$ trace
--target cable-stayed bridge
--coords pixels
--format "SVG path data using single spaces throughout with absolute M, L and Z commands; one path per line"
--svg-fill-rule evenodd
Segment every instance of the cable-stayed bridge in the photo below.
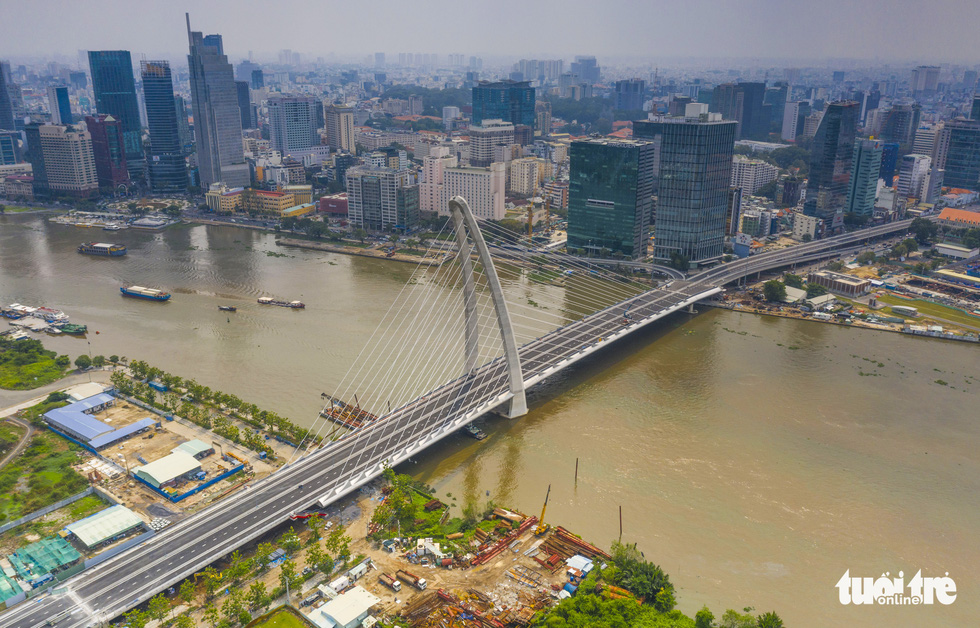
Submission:
M 729 263 L 652 289 L 649 283 L 572 256 L 522 245 L 513 235 L 490 223 L 478 224 L 463 198 L 450 200 L 450 220 L 431 245 L 429 254 L 443 257 L 438 267 L 419 266 L 386 312 L 385 317 L 341 383 L 336 384 L 310 433 L 288 465 L 230 499 L 224 500 L 160 532 L 146 542 L 76 576 L 45 595 L 22 603 L 0 615 L 0 627 L 35 628 L 57 618 L 59 628 L 100 625 L 274 528 L 290 514 L 318 503 L 325 506 L 378 476 L 386 465 L 395 465 L 491 410 L 512 418 L 525 414 L 527 389 L 619 339 L 722 291 L 723 285 L 766 270 L 820 259 L 863 248 L 871 239 L 907 231 L 910 221 L 898 222 Z M 496 264 L 491 250 L 507 251 Z

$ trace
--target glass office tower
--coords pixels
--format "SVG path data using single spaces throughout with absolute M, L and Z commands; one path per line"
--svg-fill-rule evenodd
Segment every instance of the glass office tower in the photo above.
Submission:
M 89 51 L 88 55 L 97 111 L 101 114 L 107 114 L 119 121 L 122 126 L 127 165 L 131 177 L 141 174 L 145 164 L 142 142 L 140 116 L 130 52 L 121 50 L 115 51 Z
M 188 178 L 180 135 L 170 67 L 168 61 L 141 61 L 141 72 L 147 119 L 150 134 L 149 167 L 150 185 L 154 191 L 184 191 L 188 185 Z

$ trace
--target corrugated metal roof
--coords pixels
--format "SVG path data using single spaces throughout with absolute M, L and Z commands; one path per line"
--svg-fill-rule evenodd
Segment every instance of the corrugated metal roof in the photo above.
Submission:
M 88 441 L 90 446 L 97 449 L 125 437 L 151 427 L 158 422 L 156 419 L 147 417 L 134 423 L 100 435 Z
M 78 434 L 88 441 L 111 430 L 108 425 L 91 416 L 78 411 L 70 410 L 71 406 L 48 411 L 44 416 L 48 423 L 55 427 Z
M 172 452 L 177 452 L 179 451 L 188 454 L 192 456 L 196 456 L 214 448 L 209 444 L 198 439 L 194 439 L 183 443 L 172 449 Z
M 190 455 L 183 452 L 175 452 L 143 466 L 134 468 L 132 472 L 157 485 L 162 484 L 200 468 L 200 462 Z
M 122 505 L 115 505 L 67 526 L 66 529 L 73 533 L 78 539 L 89 548 L 143 524 L 142 519 L 129 509 Z

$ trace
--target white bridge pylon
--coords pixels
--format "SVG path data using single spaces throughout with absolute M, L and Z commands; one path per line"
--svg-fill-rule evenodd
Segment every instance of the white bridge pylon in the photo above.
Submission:
M 510 419 L 527 414 L 525 386 L 514 330 L 502 289 L 490 253 L 476 219 L 463 196 L 456 196 L 449 200 L 449 208 L 453 219 L 458 247 L 458 259 L 462 267 L 465 323 L 465 368 L 467 373 L 472 374 L 478 366 L 478 340 L 479 336 L 476 291 L 471 255 L 470 238 L 473 243 L 487 279 L 500 333 L 508 373 L 509 389 L 513 397 L 508 403 L 506 411 L 499 412 Z

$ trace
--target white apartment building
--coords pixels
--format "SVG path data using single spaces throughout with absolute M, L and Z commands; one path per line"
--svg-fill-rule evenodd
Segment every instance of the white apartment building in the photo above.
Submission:
M 354 112 L 351 108 L 339 106 L 328 106 L 324 108 L 327 142 L 333 152 L 342 150 L 356 155 L 355 148 L 354 119 Z
M 921 198 L 922 186 L 931 166 L 931 159 L 928 155 L 916 154 L 904 155 L 899 165 L 899 177 L 896 186 L 897 193 L 902 197 L 912 197 Z
M 543 165 L 542 161 L 535 158 L 522 158 L 511 161 L 509 165 L 509 190 L 517 194 L 528 197 L 533 195 L 541 186 L 543 171 Z
M 779 168 L 763 160 L 752 159 L 742 155 L 734 155 L 731 182 L 731 187 L 741 187 L 745 195 L 754 195 L 760 188 L 776 179 L 779 172 Z
M 420 211 L 425 212 L 432 212 L 445 213 L 448 201 L 448 196 L 445 189 L 445 169 L 454 168 L 459 164 L 455 155 L 451 153 L 450 148 L 445 146 L 430 147 L 430 154 L 423 159 L 423 179 L 420 185 Z
M 493 163 L 487 168 L 463 167 L 444 169 L 444 187 L 447 199 L 460 195 L 466 199 L 473 213 L 478 219 L 501 220 L 505 217 L 506 169 L 504 163 Z M 440 214 L 448 216 L 449 210 L 448 205 L 439 207 Z
M 494 160 L 494 147 L 502 145 L 514 145 L 514 124 L 498 119 L 483 120 L 483 125 L 469 127 L 469 134 L 470 147 L 469 154 L 469 164 L 476 167 L 488 167 Z
M 73 127 L 58 125 L 42 125 L 39 129 L 42 156 L 46 172 L 48 186 L 53 190 L 66 192 L 78 195 L 87 195 L 98 191 L 98 182 L 91 136 L 89 132 L 82 127 Z

